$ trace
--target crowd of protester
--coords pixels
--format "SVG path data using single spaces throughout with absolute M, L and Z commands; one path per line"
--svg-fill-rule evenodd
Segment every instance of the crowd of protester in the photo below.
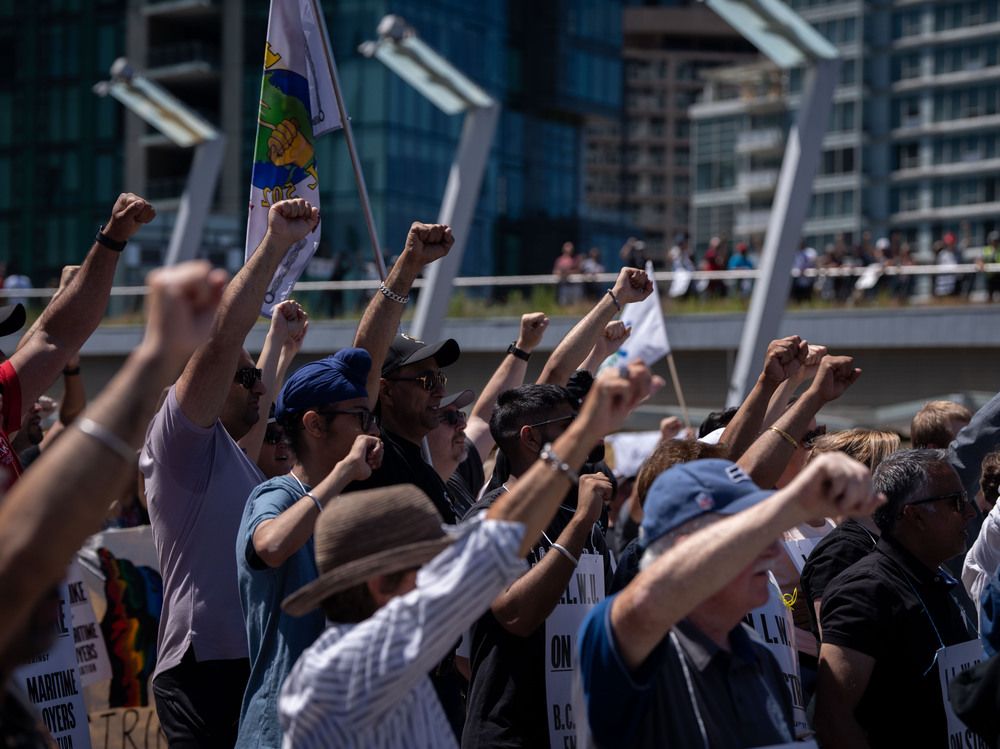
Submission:
M 101 321 L 121 249 L 156 210 L 138 195 L 122 194 L 80 266 L 64 273 L 60 289 L 0 366 L 0 471 L 0 578 L 6 606 L 0 622 L 0 745 L 49 746 L 46 725 L 12 682 L 16 667 L 42 655 L 52 640 L 56 587 L 81 544 L 100 528 L 150 523 L 164 591 L 151 689 L 160 725 L 171 747 L 313 747 L 772 746 L 814 737 L 822 747 L 952 746 L 945 709 L 950 703 L 970 728 L 962 745 L 994 745 L 1000 736 L 1000 573 L 1000 393 L 975 414 L 951 402 L 932 401 L 914 416 L 907 449 L 892 431 L 864 428 L 828 433 L 821 414 L 863 375 L 854 359 L 793 336 L 771 342 L 754 385 L 738 408 L 712 413 L 695 433 L 675 418 L 664 419 L 656 446 L 631 476 L 617 471 L 604 443 L 662 383 L 643 362 L 601 367 L 629 336 L 617 313 L 653 293 L 640 246 L 631 244 L 619 275 L 547 357 L 534 383 L 525 379 L 550 321 L 541 312 L 522 316 L 519 333 L 479 391 L 448 392 L 448 373 L 463 367 L 459 341 L 422 342 L 397 333 L 414 281 L 453 246 L 448 226 L 413 223 L 399 257 L 363 311 L 352 346 L 292 369 L 310 327 L 307 313 L 291 299 L 275 307 L 257 359 L 244 348 L 272 276 L 287 250 L 316 226 L 319 212 L 300 198 L 274 204 L 262 244 L 233 278 L 199 260 L 150 274 L 145 336 L 107 387 L 88 404 L 80 382 L 79 350 Z M 949 648 L 982 638 L 984 662 L 953 678 L 949 704 L 937 670 Z M 776 599 L 782 637 L 761 637 L 750 624 Z M 26 322 L 21 303 L 0 308 L 0 337 L 17 332 Z M 744 267 L 745 249 L 728 258 L 721 242 L 707 262 Z M 58 405 L 43 395 L 61 377 L 65 396 Z

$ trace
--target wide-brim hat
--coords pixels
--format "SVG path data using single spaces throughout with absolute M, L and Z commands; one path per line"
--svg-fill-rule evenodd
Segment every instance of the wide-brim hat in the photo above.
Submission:
M 387 487 L 346 494 L 328 503 L 317 520 L 314 535 L 315 556 L 319 577 L 284 599 L 281 607 L 292 616 L 301 616 L 310 612 L 330 596 L 359 584 L 375 576 L 386 575 L 422 566 L 436 556 L 454 541 L 445 531 L 439 513 L 425 493 L 413 484 L 399 484 Z
M 448 339 L 433 344 L 429 344 L 403 335 L 397 335 L 393 342 L 390 346 L 380 372 L 383 377 L 407 365 L 433 358 L 439 367 L 443 368 L 449 366 L 457 361 L 461 353 L 458 343 L 453 339 Z
M 26 312 L 22 303 L 0 306 L 0 337 L 8 336 L 20 330 L 26 321 Z

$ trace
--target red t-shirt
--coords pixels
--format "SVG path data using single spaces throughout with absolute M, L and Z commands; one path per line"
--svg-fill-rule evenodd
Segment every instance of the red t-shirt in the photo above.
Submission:
M 21 393 L 19 380 L 17 374 L 8 360 L 0 365 L 0 387 L 2 387 L 2 412 L 0 412 L 0 475 L 0 489 L 6 490 L 15 482 L 23 471 L 16 454 L 11 447 L 7 434 L 16 431 L 21 428 Z

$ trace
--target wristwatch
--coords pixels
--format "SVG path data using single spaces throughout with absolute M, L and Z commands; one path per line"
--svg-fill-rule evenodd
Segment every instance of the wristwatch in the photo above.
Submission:
M 527 352 L 517 346 L 515 341 L 510 344 L 507 349 L 507 353 L 512 355 L 526 362 L 530 359 L 530 352 Z

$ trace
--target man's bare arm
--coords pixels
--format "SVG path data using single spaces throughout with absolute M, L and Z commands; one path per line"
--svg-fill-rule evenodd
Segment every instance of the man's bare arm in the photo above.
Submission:
M 618 310 L 612 295 L 605 293 L 593 308 L 574 326 L 549 357 L 537 382 L 541 384 L 553 384 L 565 386 L 572 374 L 585 359 L 604 330 L 607 323 L 614 317 Z M 647 277 L 645 271 L 633 268 L 622 268 L 611 291 L 620 306 L 646 299 L 652 292 L 652 283 Z
M 818 739 L 824 748 L 839 749 L 865 749 L 870 746 L 867 737 L 855 717 L 855 711 L 870 681 L 876 660 L 870 656 L 845 647 L 825 643 L 821 645 L 816 692 L 816 707 L 814 723 Z
M 211 271 L 207 262 L 198 261 L 155 272 L 149 276 L 148 322 L 144 339 L 105 389 L 78 420 L 23 474 L 0 504 L 0 583 L 5 595 L 5 615 L 0 620 L 0 654 L 7 649 L 42 596 L 64 575 L 67 564 L 88 535 L 99 530 L 106 513 L 109 497 L 120 496 L 132 477 L 133 451 L 138 449 L 160 392 L 173 379 L 196 346 L 206 339 L 227 275 L 222 271 Z
M 382 367 L 391 344 L 397 334 L 405 304 L 380 291 L 374 295 L 366 308 L 358 327 L 353 346 L 367 350 L 372 359 L 372 366 L 366 383 L 370 408 L 374 408 L 379 395 L 379 384 Z M 407 298 L 414 281 L 428 264 L 447 254 L 455 241 L 448 226 L 414 222 L 409 230 L 403 251 L 386 278 L 384 286 L 391 294 L 401 298 Z
M 96 242 L 91 247 L 79 271 L 65 287 L 55 295 L 9 359 L 17 375 L 21 385 L 22 416 L 27 413 L 37 398 L 54 383 L 70 357 L 79 350 L 100 323 L 105 311 L 120 254 Z M 145 224 L 155 218 L 155 210 L 146 200 L 130 193 L 122 193 L 116 201 L 110 218 L 103 228 L 103 233 L 115 241 L 127 241 Z
M 291 246 L 309 234 L 319 223 L 319 211 L 303 199 L 294 199 L 275 203 L 269 210 L 267 231 L 259 246 L 229 284 L 223 296 L 209 340 L 194 353 L 177 382 L 176 391 L 177 400 L 185 416 L 199 426 L 210 427 L 216 422 L 227 398 L 245 338 L 257 319 L 269 284 L 278 266 Z

